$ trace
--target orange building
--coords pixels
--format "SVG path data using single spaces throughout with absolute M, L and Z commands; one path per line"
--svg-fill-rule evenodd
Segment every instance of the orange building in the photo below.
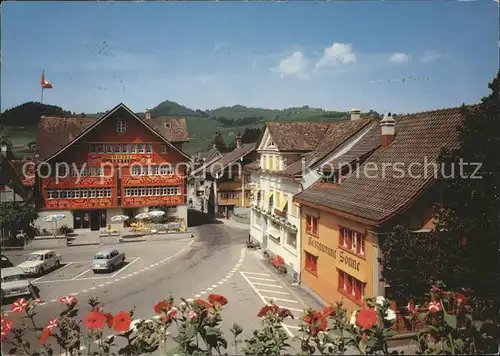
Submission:
M 441 148 L 456 146 L 458 134 L 456 128 L 464 120 L 458 108 L 454 108 L 413 114 L 394 118 L 387 116 L 355 145 L 342 153 L 334 152 L 317 167 L 320 177 L 317 182 L 294 197 L 294 201 L 300 204 L 302 221 L 301 284 L 325 303 L 334 303 L 341 300 L 350 312 L 357 308 L 365 296 L 380 296 L 391 297 L 391 287 L 381 281 L 381 267 L 378 260 L 381 256 L 384 239 L 396 225 L 402 225 L 414 231 L 428 231 L 434 227 L 433 207 L 437 200 L 436 187 L 436 178 L 441 168 L 436 164 Z
M 187 127 L 184 119 L 163 117 L 151 119 L 151 115 L 148 110 L 144 121 L 123 104 L 119 104 L 98 119 L 42 117 L 40 121 L 40 129 L 36 142 L 36 186 L 39 192 L 41 212 L 37 224 L 42 228 L 51 226 L 42 220 L 47 214 L 60 213 L 65 215 L 65 219 L 57 224 L 78 228 L 87 228 L 97 230 L 111 223 L 110 218 L 114 215 L 123 214 L 131 216 L 155 206 L 170 206 L 169 213 L 183 219 L 187 224 L 187 215 L 185 174 L 191 158 L 182 151 L 182 143 L 188 141 Z

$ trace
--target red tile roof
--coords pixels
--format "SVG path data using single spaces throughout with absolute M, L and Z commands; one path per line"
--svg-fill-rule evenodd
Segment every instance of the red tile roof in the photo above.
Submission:
M 377 149 L 359 168 L 359 170 L 350 175 L 335 189 L 328 189 L 322 184 L 314 184 L 293 198 L 306 205 L 310 203 L 363 219 L 371 222 L 375 225 L 381 224 L 395 214 L 403 209 L 415 199 L 435 180 L 432 165 L 424 169 L 425 158 L 429 163 L 436 162 L 442 148 L 446 147 L 450 148 L 458 146 L 458 133 L 457 128 L 463 121 L 463 116 L 459 108 L 450 108 L 396 117 L 396 136 L 390 147 Z M 395 162 L 404 167 L 404 176 L 400 177 L 398 166 L 394 167 Z M 415 162 L 420 164 L 411 167 L 411 178 L 408 170 L 410 164 Z M 376 167 L 378 171 L 363 170 L 368 167 Z M 385 175 L 381 169 L 385 163 Z
M 278 150 L 283 151 L 310 151 L 314 149 L 324 134 L 331 124 L 332 123 L 320 122 L 299 122 L 277 121 L 267 122 L 266 125 Z

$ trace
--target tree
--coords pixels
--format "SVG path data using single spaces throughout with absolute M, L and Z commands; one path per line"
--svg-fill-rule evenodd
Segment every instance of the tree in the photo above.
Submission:
M 221 136 L 220 132 L 216 132 L 215 137 L 213 141 L 213 143 L 218 150 L 222 153 L 227 152 L 227 147 L 224 140 L 222 134 Z
M 438 201 L 435 217 L 436 226 L 434 231 L 427 234 L 413 233 L 402 227 L 397 227 L 383 244 L 383 255 L 380 261 L 383 267 L 382 277 L 394 288 L 397 296 L 408 296 L 423 297 L 433 280 L 442 282 L 449 288 L 458 290 L 462 288 L 467 289 L 486 304 L 491 304 L 492 300 L 500 295 L 500 271 L 498 263 L 500 255 L 500 157 L 500 120 L 498 114 L 500 110 L 500 79 L 498 75 L 489 86 L 492 92 L 490 96 L 483 98 L 481 104 L 471 109 L 463 106 L 462 110 L 464 118 L 463 124 L 459 129 L 459 144 L 457 148 L 445 150 L 441 153 L 439 161 L 445 169 L 437 183 Z
M 0 227 L 4 233 L 11 236 L 15 236 L 17 230 L 23 230 L 27 232 L 31 231 L 30 224 L 38 218 L 38 214 L 33 204 L 26 202 L 3 202 L 0 211 Z

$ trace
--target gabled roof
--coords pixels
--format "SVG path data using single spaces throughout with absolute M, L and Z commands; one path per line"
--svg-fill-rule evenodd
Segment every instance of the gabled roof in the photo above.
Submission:
M 331 184 L 317 182 L 294 197 L 298 202 L 328 209 L 357 218 L 361 221 L 369 222 L 374 225 L 380 225 L 407 207 L 435 181 L 432 163 L 436 161 L 443 147 L 452 148 L 458 146 L 458 134 L 457 127 L 462 124 L 464 118 L 459 107 L 430 111 L 396 117 L 395 138 L 391 145 L 385 148 L 379 148 L 354 172 L 339 185 L 333 189 Z M 399 171 L 402 164 L 404 172 L 403 177 Z M 374 166 L 378 167 L 378 171 L 369 170 Z M 369 169 L 363 170 L 367 165 L 371 165 Z M 425 159 L 429 164 L 425 169 Z M 410 169 L 410 163 L 415 163 Z M 394 167 L 395 162 L 399 164 Z
M 255 150 L 256 143 L 249 143 L 247 144 L 243 144 L 241 147 L 237 148 L 230 152 L 224 154 L 217 162 L 218 167 L 220 168 L 212 172 L 215 174 L 221 171 L 238 160 L 244 157 L 250 153 Z
M 279 121 L 272 121 L 265 124 L 273 140 L 275 145 L 279 151 L 310 151 L 314 149 L 324 134 L 331 124 L 326 122 L 311 122 Z
M 142 120 L 124 104 L 121 103 L 116 106 L 102 115 L 100 118 L 77 118 L 41 117 L 39 127 L 39 131 L 36 142 L 36 148 L 38 152 L 40 160 L 50 160 L 68 148 L 73 143 L 80 139 L 118 110 L 123 109 L 134 118 L 141 122 L 144 126 L 189 160 L 191 158 L 173 145 L 172 142 L 182 142 L 188 140 L 187 127 L 185 120 L 182 118 L 170 118 L 164 117 L 147 120 Z
M 304 169 L 312 167 L 321 160 L 328 156 L 328 154 L 332 152 L 336 149 L 376 120 L 372 118 L 365 118 L 367 119 L 349 120 L 333 123 L 331 123 L 320 139 L 314 150 L 305 154 L 298 160 L 291 164 L 278 174 L 285 177 L 294 177 L 302 173 Z
M 23 184 L 19 173 L 14 166 L 12 162 L 7 159 L 7 157 L 0 153 L 0 184 L 8 186 L 10 188 L 24 200 L 27 200 L 29 196 L 27 191 Z
M 217 157 L 222 157 L 222 153 L 215 147 L 212 147 L 209 151 L 205 152 L 201 152 L 199 155 L 199 158 L 204 159 L 208 162 Z

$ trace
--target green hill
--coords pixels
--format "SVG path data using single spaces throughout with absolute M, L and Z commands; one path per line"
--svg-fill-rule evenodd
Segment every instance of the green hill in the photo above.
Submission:
M 235 140 L 237 133 L 243 134 L 246 129 L 262 127 L 268 121 L 278 120 L 295 121 L 339 121 L 348 118 L 348 112 L 330 111 L 318 108 L 311 108 L 307 106 L 280 110 L 248 107 L 240 105 L 236 105 L 229 107 L 223 107 L 212 110 L 191 109 L 177 103 L 167 100 L 151 109 L 152 119 L 161 116 L 180 116 L 186 119 L 191 140 L 184 148 L 187 153 L 192 154 L 210 148 L 216 132 L 220 131 L 227 145 Z M 10 140 L 22 154 L 25 150 L 22 146 L 35 140 L 40 116 L 73 116 L 98 117 L 104 113 L 95 113 L 79 114 L 65 110 L 60 107 L 33 102 L 29 102 L 4 111 L 1 116 L 5 126 L 3 132 L 4 137 Z M 136 114 L 143 118 L 145 113 L 141 112 Z

